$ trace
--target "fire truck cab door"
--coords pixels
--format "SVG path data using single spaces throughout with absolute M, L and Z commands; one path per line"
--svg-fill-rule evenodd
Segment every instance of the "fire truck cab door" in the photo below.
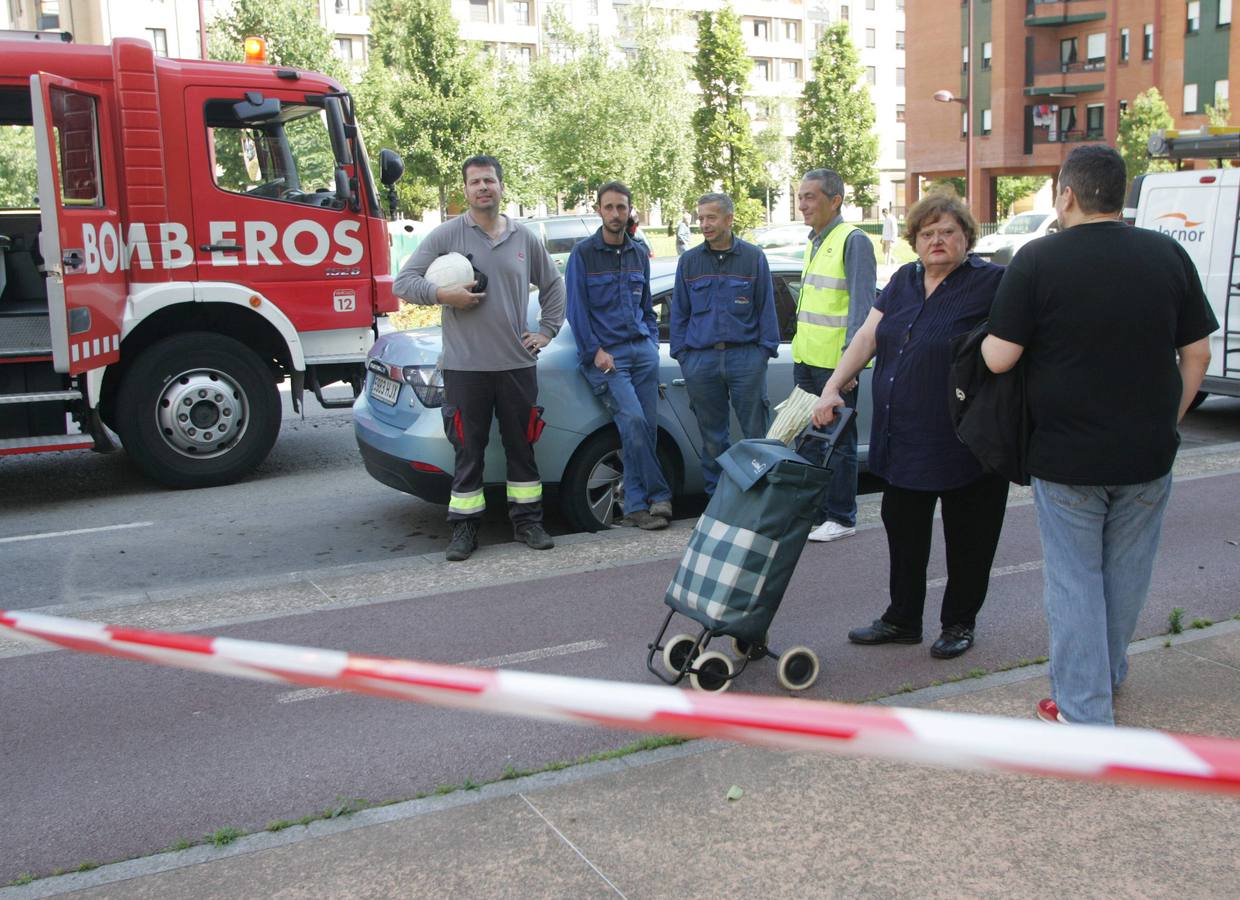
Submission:
M 112 113 L 108 97 L 95 87 L 43 72 L 30 78 L 33 124 L 36 131 L 37 181 L 42 223 L 40 245 L 45 267 L 53 361 L 56 371 L 77 374 L 118 361 L 121 326 L 128 291 L 119 206 L 119 184 L 110 118 Z

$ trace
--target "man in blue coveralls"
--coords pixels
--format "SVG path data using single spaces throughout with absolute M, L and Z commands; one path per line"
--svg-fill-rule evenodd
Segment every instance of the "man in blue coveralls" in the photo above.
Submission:
M 624 490 L 624 524 L 651 531 L 667 527 L 671 514 L 671 491 L 657 460 L 658 326 L 649 288 L 650 265 L 646 249 L 632 240 L 627 231 L 631 210 L 631 192 L 623 183 L 613 180 L 598 189 L 596 210 L 604 223 L 594 235 L 579 242 L 571 252 L 566 269 L 567 315 L 578 349 L 581 372 L 614 419 L 620 434 Z
M 707 495 L 713 494 L 721 471 L 717 459 L 730 447 L 730 408 L 735 410 L 744 438 L 765 438 L 769 416 L 766 377 L 768 361 L 778 354 L 779 330 L 770 271 L 764 252 L 733 234 L 734 204 L 725 193 L 708 193 L 699 198 L 697 211 L 704 242 L 687 251 L 678 261 L 670 315 L 670 353 L 680 364 L 691 404 L 702 435 L 701 457 Z

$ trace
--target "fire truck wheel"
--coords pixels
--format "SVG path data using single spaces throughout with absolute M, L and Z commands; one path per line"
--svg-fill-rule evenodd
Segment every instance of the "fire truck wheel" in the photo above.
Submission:
M 232 483 L 247 475 L 267 457 L 279 431 L 282 409 L 272 372 L 252 350 L 230 337 L 206 332 L 194 332 L 169 337 L 148 347 L 127 372 L 118 392 L 116 421 L 124 447 L 136 464 L 151 478 L 172 488 L 193 488 Z

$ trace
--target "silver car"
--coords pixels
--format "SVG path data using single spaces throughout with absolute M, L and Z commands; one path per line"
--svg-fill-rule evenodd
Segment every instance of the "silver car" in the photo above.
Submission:
M 366 469 L 378 481 L 433 503 L 448 503 L 455 452 L 446 437 L 441 412 L 443 399 L 440 328 L 430 327 L 384 335 L 369 350 L 367 384 L 353 407 L 355 434 Z M 622 466 L 618 433 L 611 418 L 579 372 L 576 346 L 568 322 L 540 355 L 538 364 L 539 402 L 544 408 L 545 429 L 535 448 L 541 477 L 572 528 L 584 531 L 600 530 L 616 522 L 623 503 Z M 651 291 L 660 323 L 660 401 L 658 411 L 658 449 L 663 468 L 677 496 L 701 494 L 704 484 L 699 458 L 701 440 L 678 363 L 667 354 L 667 322 L 676 258 L 652 260 Z M 773 405 L 788 395 L 794 386 L 789 343 L 794 332 L 802 263 L 798 258 L 769 257 L 783 345 L 768 367 L 768 393 Z M 505 458 L 497 427 L 493 427 L 486 455 L 484 480 L 489 493 L 494 488 L 496 504 L 503 505 Z M 859 455 L 864 462 L 870 424 L 869 385 L 872 369 L 862 373 Z M 538 316 L 536 291 L 531 297 L 530 327 L 535 330 Z M 733 421 L 734 438 L 740 437 Z

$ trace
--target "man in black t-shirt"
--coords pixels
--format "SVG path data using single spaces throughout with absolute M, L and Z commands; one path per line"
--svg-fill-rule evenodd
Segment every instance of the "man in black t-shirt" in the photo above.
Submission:
M 1147 596 L 1178 441 L 1177 425 L 1198 390 L 1210 359 L 1209 334 L 1218 329 L 1191 258 L 1172 238 L 1120 222 L 1125 183 L 1124 161 L 1112 147 L 1094 145 L 1075 148 L 1060 170 L 1056 209 L 1063 231 L 1027 244 L 1015 257 L 998 288 L 982 353 L 992 372 L 1009 371 L 1023 356 L 1032 427 L 1028 456 L 1044 556 L 1044 599 L 1049 628 L 1052 697 L 1038 703 L 1038 716 L 1049 721 L 1113 724 L 1112 692 L 1127 676 L 1127 648 Z

